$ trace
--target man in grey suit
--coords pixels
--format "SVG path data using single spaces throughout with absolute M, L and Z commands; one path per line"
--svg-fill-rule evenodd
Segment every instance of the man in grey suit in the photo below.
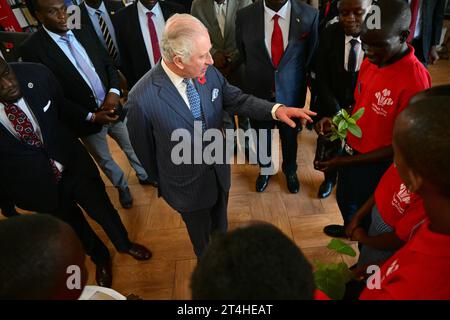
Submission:
M 310 115 L 316 115 L 310 111 L 276 104 L 245 94 L 239 89 L 229 84 L 216 68 L 212 67 L 213 61 L 210 52 L 211 44 L 207 29 L 197 18 L 186 14 L 176 14 L 167 21 L 161 44 L 162 60 L 136 84 L 129 94 L 128 128 L 132 143 L 144 167 L 154 173 L 159 185 L 159 193 L 171 207 L 180 213 L 186 225 L 197 258 L 201 257 L 209 242 L 210 235 L 216 231 L 224 233 L 227 229 L 227 207 L 230 184 L 230 166 L 224 158 L 211 163 L 202 158 L 208 143 L 206 136 L 200 144 L 188 140 L 188 150 L 183 150 L 183 162 L 177 162 L 174 153 L 180 142 L 172 136 L 181 130 L 202 141 L 203 133 L 218 132 L 222 131 L 222 114 L 224 110 L 260 120 L 278 119 L 294 127 L 295 123 L 289 118 L 303 118 L 311 121 Z M 220 139 L 225 140 L 220 132 Z

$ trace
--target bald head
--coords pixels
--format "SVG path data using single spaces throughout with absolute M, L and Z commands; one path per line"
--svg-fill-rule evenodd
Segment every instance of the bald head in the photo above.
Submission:
M 188 14 L 175 14 L 167 20 L 161 43 L 161 52 L 164 59 L 169 62 L 172 62 L 175 56 L 180 56 L 184 62 L 188 61 L 195 47 L 195 39 L 199 37 L 205 36 L 209 37 L 208 31 L 201 21 L 194 17 Z
M 450 197 L 450 136 L 448 132 L 448 128 L 450 121 L 450 85 L 446 85 L 433 88 L 420 93 L 411 99 L 409 107 L 399 115 L 396 121 L 394 129 L 394 147 L 408 168 L 413 171 L 424 179 L 436 186 L 443 194 Z

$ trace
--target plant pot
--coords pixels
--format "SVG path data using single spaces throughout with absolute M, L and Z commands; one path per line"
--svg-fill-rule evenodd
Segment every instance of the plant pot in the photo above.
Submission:
M 338 156 L 342 148 L 342 143 L 339 139 L 332 141 L 330 141 L 331 134 L 323 135 L 323 134 L 318 135 L 316 151 L 314 160 L 314 164 L 317 162 L 326 161 Z M 318 170 L 318 168 L 314 165 L 315 169 Z

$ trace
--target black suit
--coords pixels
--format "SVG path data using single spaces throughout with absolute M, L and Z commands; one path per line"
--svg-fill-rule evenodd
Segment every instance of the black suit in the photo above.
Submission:
M 318 119 L 325 116 L 330 117 L 334 116 L 341 108 L 346 108 L 354 103 L 354 91 L 358 72 L 349 72 L 344 68 L 345 52 L 345 34 L 342 27 L 339 23 L 335 23 L 326 27 L 321 35 L 318 50 L 316 64 L 316 89 L 318 94 L 316 103 L 314 104 L 314 108 L 318 113 Z
M 354 93 L 358 72 L 350 72 L 346 70 L 344 66 L 345 58 L 345 33 L 340 23 L 334 23 L 325 28 L 322 32 L 320 39 L 316 62 L 316 80 L 314 83 L 315 87 L 313 91 L 317 93 L 317 97 L 310 108 L 318 113 L 317 119 L 324 117 L 333 117 L 337 112 L 343 108 L 347 108 L 354 104 Z M 325 173 L 325 180 L 336 183 L 337 171 L 329 171 Z
M 105 263 L 109 258 L 109 251 L 89 226 L 78 206 L 82 207 L 95 221 L 101 225 L 118 250 L 123 251 L 128 249 L 131 245 L 128 239 L 127 232 L 109 199 L 97 168 L 87 152 L 79 141 L 59 119 L 61 114 L 66 112 L 68 107 L 58 82 L 47 68 L 38 64 L 20 63 L 11 65 L 17 77 L 24 99 L 30 110 L 34 115 L 41 132 L 44 144 L 42 148 L 32 147 L 20 141 L 0 123 L 0 166 L 1 194 L 13 202 L 22 209 L 53 214 L 70 224 L 74 229 L 84 245 L 86 251 L 92 258 L 95 263 Z M 53 159 L 63 165 L 64 169 L 61 181 L 57 184 L 55 179 L 49 159 Z
M 178 4 L 181 6 L 182 6 L 183 10 L 182 12 L 185 13 L 189 13 L 191 12 L 191 8 L 193 0 L 173 0 L 167 1 L 163 0 L 159 2 L 161 3 L 164 2 L 170 2 Z
M 422 12 L 421 15 L 422 19 L 421 32 L 421 37 L 412 41 L 412 45 L 414 46 L 417 58 L 424 64 L 428 64 L 429 60 L 429 54 L 431 47 L 439 44 L 441 37 L 444 18 L 445 4 L 446 0 L 423 0 L 421 8 Z
M 122 70 L 127 80 L 130 90 L 141 77 L 151 69 L 151 63 L 147 52 L 139 21 L 137 2 L 118 11 L 113 18 L 113 22 L 120 53 Z M 183 12 L 183 8 L 179 5 L 164 1 L 160 1 L 159 3 L 165 21 L 173 14 Z
M 99 132 L 103 126 L 85 120 L 89 112 L 94 112 L 98 107 L 91 88 L 90 88 L 78 71 L 63 52 L 43 28 L 41 28 L 28 39 L 21 47 L 21 54 L 23 61 L 42 63 L 48 67 L 54 74 L 63 88 L 64 96 L 75 104 L 73 109 L 74 116 L 70 124 L 74 131 L 80 136 L 84 136 Z M 95 68 L 97 73 L 103 84 L 107 93 L 112 87 L 119 90 L 119 78 L 117 70 L 107 52 L 97 39 L 95 35 L 89 29 L 83 27 L 79 30 L 73 29 L 74 35 L 86 51 Z
M 86 3 L 82 2 L 79 6 L 80 7 L 81 17 L 81 24 L 84 26 L 88 27 L 93 34 L 96 34 L 96 32 L 86 7 Z M 107 0 L 103 0 L 106 10 L 111 20 L 115 13 L 117 12 L 121 9 L 125 7 L 122 1 Z M 119 66 L 119 61 L 114 61 L 116 64 L 116 66 Z M 103 40 L 99 39 L 99 40 L 101 44 Z M 118 48 L 115 49 L 119 50 Z
M 8 32 L 0 31 L 0 50 L 4 58 L 8 62 L 14 62 L 18 61 L 19 55 L 19 48 L 22 43 L 30 36 L 30 33 L 20 32 Z

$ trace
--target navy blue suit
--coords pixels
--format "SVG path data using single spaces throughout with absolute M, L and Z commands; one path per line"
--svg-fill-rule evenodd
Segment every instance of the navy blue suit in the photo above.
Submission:
M 16 74 L 25 102 L 35 117 L 42 134 L 44 144 L 42 148 L 31 147 L 17 138 L 0 123 L 0 192 L 4 198 L 25 210 L 52 214 L 65 221 L 72 226 L 82 242 L 87 253 L 96 264 L 104 263 L 110 259 L 108 250 L 91 228 L 80 209 L 81 206 L 95 221 L 101 225 L 118 250 L 123 251 L 128 250 L 131 245 L 125 228 L 117 212 L 110 201 L 97 168 L 92 159 L 78 139 L 59 119 L 72 107 L 64 98 L 60 87 L 54 75 L 43 65 L 31 63 L 18 63 L 10 65 Z M 49 159 L 53 159 L 64 166 L 61 182 L 56 183 Z
M 245 65 L 244 91 L 260 98 L 267 99 L 292 107 L 303 107 L 305 103 L 307 84 L 306 76 L 312 60 L 318 41 L 318 25 L 319 15 L 316 9 L 297 0 L 291 0 L 291 13 L 289 31 L 289 41 L 277 69 L 275 68 L 266 47 L 265 40 L 264 9 L 263 1 L 259 1 L 238 11 L 236 21 L 236 30 L 237 46 Z M 297 142 L 297 130 L 282 123 L 279 125 L 283 156 L 283 173 L 292 174 L 296 172 Z M 275 122 L 264 122 L 252 121 L 252 126 L 256 129 L 270 129 L 275 126 Z M 265 154 L 270 154 L 270 143 Z M 261 164 L 266 167 L 270 164 Z
M 223 164 L 175 164 L 171 159 L 172 151 L 179 141 L 171 141 L 171 134 L 178 129 L 184 129 L 194 138 L 194 118 L 188 107 L 162 67 L 159 63 L 137 83 L 130 92 L 127 105 L 129 109 L 128 120 L 128 129 L 133 147 L 146 171 L 157 175 L 153 178 L 159 182 L 159 193 L 171 207 L 180 212 L 187 226 L 196 255 L 200 257 L 207 245 L 210 233 L 217 230 L 225 232 L 227 228 L 226 211 L 230 181 L 230 166 L 224 162 Z M 194 78 L 195 86 L 200 96 L 207 129 L 223 129 L 222 114 L 224 110 L 259 120 L 270 120 L 273 104 L 246 94 L 236 87 L 230 85 L 217 69 L 211 66 L 206 72 L 206 83 L 201 84 Z M 191 159 L 194 157 L 193 146 L 192 146 Z

